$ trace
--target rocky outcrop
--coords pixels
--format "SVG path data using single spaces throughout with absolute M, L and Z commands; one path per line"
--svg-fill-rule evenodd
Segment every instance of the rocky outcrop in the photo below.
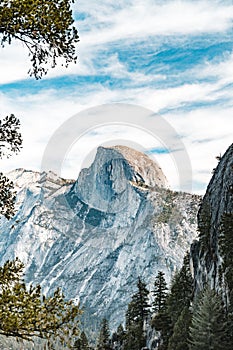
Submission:
M 26 279 L 28 283 L 40 283 L 45 293 L 51 293 L 59 285 L 67 297 L 79 301 L 85 308 L 85 313 L 89 328 L 104 316 L 108 318 L 113 329 L 124 319 L 124 314 L 131 296 L 135 292 L 137 276 L 141 276 L 151 287 L 158 270 L 164 271 L 168 282 L 173 272 L 181 266 L 183 257 L 196 235 L 196 216 L 200 197 L 190 194 L 175 192 L 168 189 L 166 179 L 158 165 L 147 156 L 127 147 L 118 146 L 108 148 L 100 147 L 90 168 L 82 170 L 77 181 L 60 179 L 53 173 L 37 173 L 20 169 L 10 174 L 17 187 L 18 193 L 17 205 L 18 211 L 14 218 L 8 223 L 3 217 L 0 222 L 1 227 L 0 248 L 0 263 L 18 256 L 26 265 Z
M 191 255 L 193 262 L 196 291 L 202 289 L 204 284 L 207 282 L 214 288 L 220 288 L 222 277 L 220 273 L 222 260 L 219 247 L 219 236 L 223 215 L 233 213 L 233 146 L 232 144 L 221 159 L 219 157 L 219 163 L 216 169 L 209 184 L 198 214 L 198 221 L 200 240 L 193 243 L 191 250 Z

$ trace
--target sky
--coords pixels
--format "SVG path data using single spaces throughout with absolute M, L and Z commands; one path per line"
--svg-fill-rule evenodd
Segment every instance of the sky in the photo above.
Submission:
M 121 143 L 143 150 L 156 160 L 162 168 L 172 188 L 180 190 L 178 167 L 176 163 L 178 149 L 168 141 L 162 141 L 156 126 L 158 118 L 166 122 L 168 128 L 183 147 L 183 151 L 189 158 L 192 171 L 192 192 L 203 195 L 217 163 L 216 156 L 222 155 L 232 142 L 233 118 L 233 1 L 212 1 L 121 0 L 117 2 L 112 0 L 90 1 L 78 0 L 73 6 L 75 24 L 79 31 L 80 41 L 77 46 L 78 59 L 77 64 L 71 64 L 67 69 L 59 66 L 50 70 L 47 76 L 39 81 L 27 75 L 30 65 L 26 48 L 18 41 L 0 50 L 0 118 L 13 113 L 20 119 L 24 142 L 22 151 L 18 155 L 2 161 L 2 171 L 7 172 L 16 168 L 22 168 L 41 171 L 44 154 L 51 140 L 59 130 L 69 133 L 70 121 L 75 116 L 77 130 L 68 147 L 62 163 L 60 175 L 66 178 L 76 178 L 83 164 L 90 162 L 98 146 Z M 111 112 L 117 104 L 131 105 L 151 111 L 152 125 L 147 123 L 146 116 L 142 113 L 140 120 L 124 120 Z M 111 107 L 108 120 L 101 121 L 99 106 L 107 105 Z M 95 116 L 92 125 L 86 122 L 90 113 Z

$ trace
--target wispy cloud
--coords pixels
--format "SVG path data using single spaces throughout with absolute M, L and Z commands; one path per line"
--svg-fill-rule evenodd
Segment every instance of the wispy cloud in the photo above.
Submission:
M 105 43 L 123 39 L 130 39 L 134 40 L 140 38 L 151 36 L 183 35 L 211 33 L 218 33 L 231 28 L 233 16 L 233 6 L 222 2 L 212 1 L 165 1 L 161 2 L 149 0 L 145 1 L 135 0 L 137 1 L 125 1 L 116 3 L 108 1 L 104 1 L 100 4 L 93 1 L 76 5 L 76 10 L 86 13 L 87 17 L 83 22 L 81 28 L 84 28 L 83 40 L 87 45 Z M 87 34 L 85 31 L 85 25 L 90 29 Z
M 0 63 L 1 70 L 0 81 L 0 109 L 1 117 L 12 112 L 21 118 L 24 141 L 24 148 L 20 155 L 2 163 L 2 168 L 8 170 L 18 167 L 39 169 L 43 152 L 50 138 L 58 127 L 74 114 L 89 107 L 106 103 L 121 102 L 140 105 L 160 114 L 170 123 L 184 143 L 192 163 L 194 179 L 194 187 L 197 192 L 203 191 L 211 175 L 211 169 L 215 167 L 216 161 L 215 156 L 224 151 L 232 141 L 233 85 L 233 37 L 232 33 L 233 11 L 232 1 L 185 1 L 119 0 L 118 2 L 106 0 L 100 2 L 79 0 L 74 5 L 81 41 L 78 47 L 79 59 L 77 65 L 72 65 L 67 69 L 59 67 L 50 71 L 46 78 L 38 82 L 27 76 L 29 65 L 26 49 L 18 42 L 1 50 Z M 164 146 L 134 128 L 118 129 L 105 128 L 86 135 L 77 144 L 73 145 L 64 163 L 63 176 L 76 177 L 77 171 L 83 161 L 99 144 L 119 139 L 126 140 L 139 145 L 146 150 L 157 149 L 156 158 L 166 173 L 173 187 L 177 187 L 177 178 L 173 177 L 175 170 L 170 153 L 162 152 Z

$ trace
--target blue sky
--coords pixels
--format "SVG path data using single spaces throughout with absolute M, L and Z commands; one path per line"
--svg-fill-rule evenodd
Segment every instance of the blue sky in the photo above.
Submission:
M 73 7 L 81 42 L 77 46 L 78 62 L 66 69 L 59 66 L 49 72 L 48 76 L 39 82 L 26 75 L 30 65 L 27 55 L 27 51 L 20 42 L 1 49 L 0 62 L 0 105 L 1 117 L 12 112 L 21 119 L 24 142 L 24 147 L 20 155 L 2 162 L 2 167 L 6 171 L 19 167 L 36 170 L 40 170 L 42 157 L 46 146 L 56 130 L 72 116 L 88 108 L 108 103 L 126 103 L 138 105 L 157 113 L 172 126 L 183 143 L 191 161 L 193 177 L 193 192 L 203 193 L 211 176 L 211 172 L 217 163 L 215 156 L 223 153 L 232 142 L 233 117 L 233 1 L 157 1 L 148 0 L 120 1 L 104 0 L 100 2 L 78 0 Z M 146 130 L 142 131 L 135 125 L 118 127 L 101 126 L 84 135 L 71 145 L 63 164 L 62 176 L 76 178 L 83 160 L 100 144 L 119 139 L 130 141 L 149 152 L 151 151 L 163 169 L 172 187 L 179 189 L 171 164 L 172 149 L 168 151 L 157 139 L 150 139 Z M 117 122 L 117 116 L 113 121 L 110 116 L 110 122 Z

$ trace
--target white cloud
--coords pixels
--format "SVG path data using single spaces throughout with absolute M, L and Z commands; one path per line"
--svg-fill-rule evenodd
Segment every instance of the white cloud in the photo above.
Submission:
M 82 21 L 77 21 L 81 41 L 77 44 L 78 56 L 78 63 L 70 65 L 68 69 L 63 68 L 59 66 L 54 69 L 50 69 L 46 79 L 58 76 L 73 74 L 84 75 L 91 75 L 97 73 L 93 61 L 99 49 L 104 50 L 112 42 L 132 42 L 143 39 L 150 43 L 152 37 L 156 36 L 159 43 L 164 36 L 172 36 L 175 41 L 180 36 L 204 34 L 209 34 L 213 33 L 218 34 L 223 33 L 232 27 L 233 19 L 233 5 L 228 5 L 223 2 L 213 1 L 167 1 L 159 2 L 151 0 L 119 1 L 117 2 L 108 0 L 97 2 L 92 0 L 87 2 L 79 1 L 73 5 L 77 12 L 85 12 L 87 17 Z M 27 79 L 27 72 L 30 67 L 30 62 L 27 49 L 20 43 L 15 42 L 1 50 L 0 62 L 0 66 L 5 68 L 1 70 L 0 83 L 5 83 L 22 79 Z M 144 78 L 139 73 L 139 78 Z
M 223 107 L 196 108 L 190 111 L 177 112 L 176 108 L 191 102 L 195 104 L 199 101 L 213 101 L 220 96 L 218 91 L 219 81 L 213 83 L 189 84 L 167 89 L 114 89 L 110 90 L 101 86 L 94 86 L 88 91 L 77 91 L 64 95 L 55 90 L 47 90 L 42 93 L 20 96 L 8 97 L 4 94 L 0 94 L 1 115 L 9 114 L 9 110 L 21 118 L 22 126 L 22 131 L 24 138 L 24 147 L 20 155 L 2 162 L 2 168 L 6 171 L 19 167 L 38 170 L 40 166 L 43 152 L 49 140 L 58 127 L 69 118 L 80 111 L 92 106 L 100 105 L 106 103 L 119 102 L 134 103 L 149 108 L 153 111 L 158 111 L 163 108 L 171 108 L 171 112 L 165 115 L 166 120 L 172 125 L 184 143 L 192 163 L 194 180 L 205 183 L 210 179 L 211 170 L 216 164 L 215 156 L 225 151 L 232 141 L 232 119 L 233 109 L 227 106 Z M 139 140 L 142 147 L 150 149 L 161 144 L 150 142 L 147 135 L 138 134 L 138 130 L 126 130 L 117 136 L 115 131 L 98 132 L 95 136 L 86 135 L 67 157 L 64 163 L 63 177 L 76 177 L 80 164 L 90 151 L 101 143 L 118 138 L 135 142 Z M 171 171 L 174 166 L 169 155 L 158 155 L 157 159 L 164 170 L 173 188 L 177 188 L 178 180 L 175 170 Z
M 98 45 L 119 40 L 132 39 L 132 40 L 146 38 L 151 36 L 184 35 L 194 35 L 202 33 L 219 33 L 231 28 L 233 17 L 233 5 L 225 5 L 221 2 L 205 1 L 167 1 L 157 4 L 156 2 L 148 0 L 149 1 L 141 1 L 127 2 L 119 6 L 113 5 L 113 2 L 107 1 L 98 6 L 92 1 L 85 5 L 77 3 L 77 10 L 86 11 L 90 16 L 82 24 L 80 32 L 81 38 L 87 45 Z M 90 29 L 87 33 L 84 26 L 86 26 Z M 84 29 L 82 34 L 82 25 Z
M 224 56 L 221 61 L 216 63 L 214 62 L 206 62 L 205 66 L 203 67 L 196 67 L 195 70 L 194 74 L 199 77 L 204 78 L 214 77 L 218 79 L 219 81 L 219 88 L 224 87 L 224 86 L 233 82 L 233 53 L 231 52 Z M 226 92 L 225 90 L 224 95 Z
M 27 72 L 29 69 L 29 59 L 27 55 L 27 51 L 20 42 L 15 42 L 13 41 L 11 45 L 7 45 L 3 48 L 1 48 L 0 63 L 1 70 L 0 79 L 0 84 L 3 84 L 19 80 L 28 78 L 27 76 Z M 28 67 L 26 64 L 27 61 Z
M 24 147 L 20 155 L 2 162 L 2 167 L 5 171 L 19 167 L 31 168 L 36 170 L 40 169 L 41 157 L 48 141 L 58 127 L 73 115 L 86 108 L 106 103 L 121 102 L 137 104 L 151 109 L 156 112 L 167 109 L 166 119 L 174 128 L 184 143 L 192 163 L 194 180 L 206 183 L 211 175 L 211 170 L 216 164 L 215 156 L 225 151 L 232 141 L 232 108 L 233 54 L 228 54 L 220 58 L 218 62 L 208 61 L 189 70 L 169 73 L 177 80 L 177 86 L 167 88 L 159 84 L 167 78 L 165 74 L 144 74 L 144 67 L 130 71 L 125 61 L 119 59 L 117 52 L 106 55 L 104 63 L 99 69 L 95 62 L 102 59 L 101 50 L 110 51 L 112 42 L 127 47 L 129 42 L 137 45 L 137 40 L 144 39 L 149 46 L 151 36 L 156 36 L 160 45 L 169 35 L 179 45 L 180 37 L 187 36 L 191 43 L 192 35 L 205 34 L 223 34 L 232 27 L 233 6 L 220 1 L 154 1 L 150 0 L 120 1 L 116 2 L 105 0 L 100 2 L 92 1 L 86 2 L 80 1 L 74 6 L 80 11 L 87 12 L 88 17 L 76 25 L 80 28 L 81 41 L 78 46 L 79 60 L 77 65 L 72 65 L 67 69 L 57 68 L 49 72 L 47 79 L 68 74 L 71 79 L 77 75 L 110 75 L 113 86 L 103 85 L 97 81 L 93 84 L 87 82 L 85 86 L 74 85 L 73 89 L 48 89 L 32 93 L 21 93 L 20 88 L 13 93 L 0 92 L 0 110 L 1 116 L 12 113 L 20 117 L 22 124 L 22 131 L 24 139 Z M 100 143 L 120 137 L 131 142 L 139 143 L 144 149 L 158 146 L 158 140 L 153 142 L 144 134 L 132 129 L 122 130 L 120 136 L 114 130 L 106 129 L 104 133 L 99 130 L 96 135 L 86 135 L 71 151 L 64 164 L 63 176 L 75 177 L 83 157 L 88 155 L 90 151 Z M 26 50 L 19 42 L 1 50 L 0 63 L 1 68 L 0 83 L 7 83 L 29 78 L 26 73 L 30 66 Z M 172 186 L 176 187 L 178 182 L 170 155 L 158 155 L 157 159 L 163 168 Z M 197 106 L 202 102 L 214 105 L 219 100 L 217 107 L 202 108 Z M 114 79 L 127 80 L 123 87 L 114 85 Z M 187 105 L 191 106 L 191 111 L 187 110 Z M 140 88 L 140 84 L 146 87 Z
M 175 128 L 177 132 L 182 138 L 182 140 L 187 150 L 192 163 L 193 173 L 193 177 L 195 181 L 207 184 L 212 176 L 212 169 L 216 167 L 217 161 L 215 157 L 221 154 L 223 155 L 232 142 L 232 132 L 233 122 L 232 118 L 233 112 L 233 108 L 228 107 L 222 108 L 211 107 L 209 108 L 202 108 L 188 112 L 167 114 L 165 117 L 168 122 Z

